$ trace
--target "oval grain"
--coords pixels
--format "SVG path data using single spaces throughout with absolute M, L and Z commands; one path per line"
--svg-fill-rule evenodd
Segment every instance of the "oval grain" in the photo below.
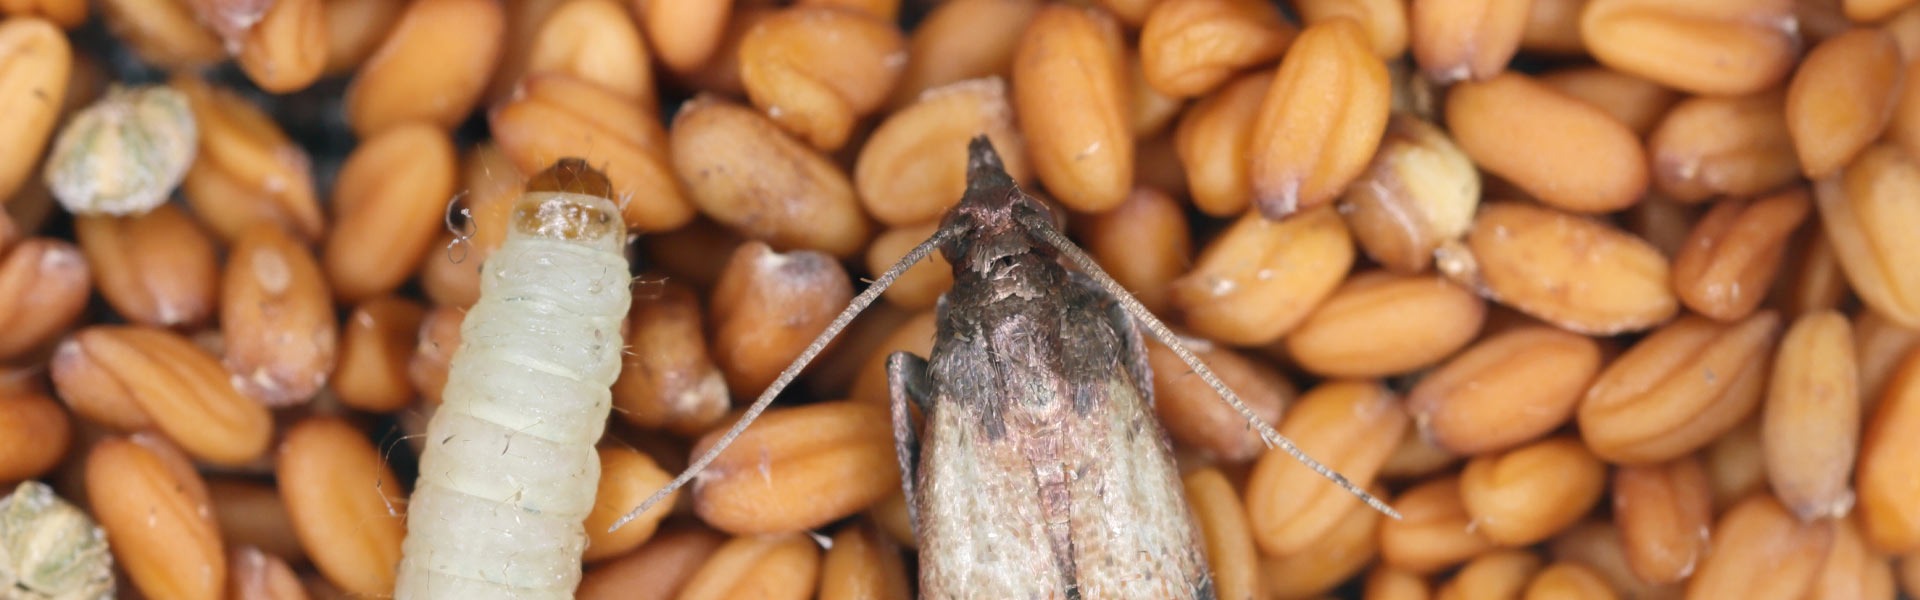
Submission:
M 1777 84 L 1786 78 L 1798 56 L 1800 42 L 1793 0 L 1706 0 L 1676 4 L 1662 0 L 1590 0 L 1580 18 L 1580 35 L 1590 53 L 1601 64 L 1692 93 L 1707 95 L 1733 95 L 1751 93 Z
M 762 242 L 748 242 L 737 247 L 709 296 L 709 346 L 712 358 L 727 379 L 727 388 L 746 396 L 767 388 L 779 375 L 833 320 L 853 297 L 852 283 L 842 266 L 823 253 L 808 251 L 778 253 Z
M 1880 143 L 1867 149 L 1837 176 L 1816 182 L 1816 203 L 1822 225 L 1853 290 L 1868 307 L 1905 326 L 1920 328 L 1920 271 L 1904 267 L 1920 261 L 1920 239 L 1907 234 L 1920 226 L 1920 204 L 1909 201 L 1911 189 L 1920 189 L 1920 165 L 1895 145 Z
M 1127 107 L 1125 56 L 1119 24 L 1103 10 L 1048 3 L 1032 17 L 1014 53 L 1012 67 L 1013 104 L 1028 140 L 1028 151 L 1037 175 L 1054 197 L 1076 211 L 1100 213 L 1124 201 L 1134 178 L 1135 147 Z
M 782 250 L 815 249 L 839 257 L 852 256 L 863 247 L 871 228 L 860 208 L 852 184 L 842 169 L 807 145 L 787 135 L 775 123 L 759 113 L 715 96 L 701 96 L 685 104 L 675 117 L 670 130 L 672 165 L 696 206 L 710 218 L 748 238 L 765 241 Z
M 1109 274 L 1150 311 L 1161 314 L 1169 307 L 1172 281 L 1184 274 L 1193 261 L 1191 233 L 1184 205 L 1175 197 L 1153 187 L 1141 186 L 1135 188 L 1126 201 L 1111 211 L 1092 216 L 1082 223 L 1081 244 Z M 942 259 L 941 267 L 948 268 Z
M 1787 328 L 1776 355 L 1762 411 L 1762 447 L 1765 452 L 1769 483 L 1779 501 L 1804 522 L 1825 517 L 1844 518 L 1856 502 L 1849 480 L 1859 446 L 1862 404 L 1851 323 L 1840 312 L 1828 310 L 1800 316 Z
M 1481 198 L 1482 183 L 1478 169 L 1441 128 L 1410 114 L 1393 115 L 1381 144 L 1366 171 L 1348 189 L 1338 205 L 1360 247 L 1387 270 L 1405 275 L 1427 271 L 1440 248 L 1457 242 L 1470 227 Z
M 75 219 L 75 236 L 93 273 L 97 289 L 118 314 L 135 323 L 163 327 L 190 327 L 204 324 L 214 316 L 219 296 L 220 276 L 215 241 L 176 205 L 163 205 L 143 214 L 128 217 L 84 216 Z
M 204 480 L 195 472 L 189 460 L 164 439 L 139 434 L 133 437 L 108 437 L 96 443 L 84 461 L 84 479 L 90 512 L 111 539 L 115 562 L 145 597 L 214 600 L 222 598 L 227 576 L 225 553 Z
M 1565 94 L 1530 77 L 1516 73 L 1503 73 L 1483 81 L 1467 82 L 1452 87 L 1447 94 L 1446 120 L 1459 147 L 1485 170 L 1506 179 L 1547 205 L 1577 213 L 1604 213 L 1620 210 L 1638 201 L 1648 185 L 1647 158 L 1636 134 L 1607 112 Z
M 1224 473 L 1217 469 L 1209 468 L 1193 471 L 1183 476 L 1183 488 L 1198 523 L 1214 585 L 1222 598 L 1251 598 L 1261 589 L 1262 569 L 1245 510 L 1237 491 Z
M 1742 319 L 1757 309 L 1779 272 L 1793 236 L 1813 210 L 1811 197 L 1804 188 L 1797 187 L 1758 199 L 1727 199 L 1717 202 L 1696 223 L 1673 262 L 1673 285 L 1683 303 L 1694 311 L 1721 321 Z
M 650 457 L 633 448 L 610 446 L 597 448 L 600 477 L 596 488 L 594 505 L 583 524 L 588 539 L 587 548 L 580 559 L 584 562 L 595 562 L 617 557 L 632 551 L 654 536 L 662 519 L 668 516 L 678 498 L 672 495 L 617 530 L 608 531 L 616 521 L 672 481 L 673 475 L 663 469 Z
M 0 358 L 11 360 L 46 347 L 80 320 L 92 290 L 92 269 L 82 250 L 66 240 L 43 237 L 25 239 L 6 252 L 4 259 L 0 259 Z
M 727 539 L 724 535 L 700 525 L 674 525 L 662 530 L 638 549 L 621 557 L 588 568 L 575 592 L 575 597 L 582 600 L 672 600 L 696 571 Z
M 1270 219 L 1281 219 L 1332 202 L 1362 173 L 1377 149 L 1387 125 L 1392 95 L 1387 66 L 1373 53 L 1365 30 L 1352 19 L 1336 19 L 1308 26 L 1295 40 L 1280 63 L 1254 122 L 1247 152 L 1254 205 Z
M 1785 96 L 1779 89 L 1741 96 L 1699 96 L 1680 101 L 1669 110 L 1646 140 L 1655 189 L 1676 201 L 1695 202 L 1719 195 L 1744 196 L 1758 195 L 1793 181 L 1801 169 L 1786 118 Z
M 1670 266 L 1666 258 L 1645 241 L 1604 223 L 1547 208 L 1511 202 L 1484 203 L 1467 238 L 1467 244 L 1478 263 L 1478 275 L 1492 299 L 1571 331 L 1593 335 L 1605 335 L 1648 329 L 1675 316 L 1680 305 L 1670 286 Z
M 1920 422 L 1920 353 L 1909 353 L 1866 422 L 1854 477 L 1863 533 L 1874 550 L 1884 554 L 1909 554 L 1920 550 L 1920 506 L 1911 500 L 1920 496 L 1920 481 L 1916 481 L 1913 460 L 1920 455 L 1920 436 L 1911 435 Z
M 1643 137 L 1654 128 L 1681 97 L 1678 92 L 1642 78 L 1597 66 L 1562 68 L 1540 74 L 1539 82 L 1605 111 L 1638 135 Z M 1536 2 L 1533 8 L 1537 10 L 1548 4 L 1567 4 L 1564 0 L 1554 2 Z M 1574 0 L 1576 4 L 1585 0 Z
M 1397 444 L 1410 421 L 1392 392 L 1378 383 L 1349 380 L 1323 384 L 1304 395 L 1287 413 L 1277 430 L 1304 451 L 1359 486 L 1366 489 Z M 1306 550 L 1341 521 L 1349 511 L 1368 511 L 1368 507 L 1285 452 L 1277 449 L 1263 453 L 1249 474 L 1244 495 L 1255 539 L 1266 554 L 1284 556 Z
M 12 198 L 36 171 L 39 160 L 54 131 L 73 66 L 72 47 L 62 30 L 44 18 L 16 17 L 0 22 L 0 91 L 0 111 L 10 116 L 0 123 L 0 198 Z
M 1285 19 L 1276 5 L 1256 0 L 1162 0 L 1149 12 L 1140 31 L 1138 43 L 1145 83 L 1160 92 L 1175 98 L 1203 96 L 1242 71 L 1280 57 L 1297 33 L 1297 28 Z
M 262 224 L 238 240 L 230 252 L 222 280 L 221 321 L 223 337 L 223 363 L 235 376 L 236 388 L 270 406 L 280 407 L 305 403 L 319 393 L 336 367 L 338 356 L 339 322 L 319 263 L 309 249 L 278 227 Z
M 951 0 L 934 5 L 909 34 L 906 65 L 887 105 L 897 107 L 910 103 L 926 90 L 965 80 L 997 75 L 1008 78 L 1014 54 L 1027 24 L 1044 4 L 1041 0 Z
M 867 508 L 899 488 L 899 466 L 893 451 L 891 421 L 884 407 L 867 403 L 838 401 L 766 412 L 718 456 L 693 486 L 694 507 L 704 521 L 721 530 L 742 534 L 768 534 L 798 532 L 817 527 Z M 717 440 L 718 431 L 705 437 L 692 449 L 691 456 L 703 455 Z
M 866 12 L 833 7 L 800 5 L 781 10 L 748 29 L 739 46 L 740 77 L 751 102 L 781 127 L 821 151 L 832 152 L 846 144 L 859 120 L 882 105 L 905 66 L 906 40 L 894 24 Z
M 271 93 L 286 94 L 306 89 L 321 77 L 329 56 L 328 22 L 323 0 L 277 0 L 247 32 L 242 41 L 237 61 L 250 79 L 263 90 Z
M 443 226 L 445 205 L 456 189 L 457 159 L 451 137 L 445 132 L 418 121 L 390 128 L 358 145 L 341 168 L 332 198 L 336 226 L 329 234 L 322 250 L 322 263 L 337 299 L 353 302 L 392 292 L 405 282 L 428 251 L 436 233 Z M 381 244 L 369 244 L 366 240 L 381 240 Z
M 310 156 L 259 106 L 232 90 L 215 86 L 196 76 L 176 73 L 168 85 L 186 95 L 199 133 L 199 150 L 182 183 L 181 192 L 200 222 L 223 240 L 234 240 L 255 223 L 264 221 L 280 225 L 306 242 L 322 238 L 326 221 L 316 193 Z
M 216 357 L 185 336 L 173 331 L 146 326 L 97 324 L 83 329 L 56 349 L 51 368 L 56 388 L 71 406 L 94 405 L 137 407 L 142 416 L 110 425 L 143 427 L 150 422 L 196 459 L 227 467 L 249 464 L 266 452 L 273 433 L 271 415 L 264 406 L 233 388 L 230 375 Z M 109 391 L 118 398 L 85 398 L 74 393 L 84 389 L 87 396 Z
M 378 50 L 363 63 L 344 93 L 345 116 L 357 135 L 366 138 L 408 122 L 423 122 L 449 131 L 466 119 L 477 104 L 502 53 L 506 16 L 500 0 L 421 0 L 410 3 Z
M 1486 598 L 1515 598 L 1521 594 L 1527 583 L 1542 566 L 1543 560 L 1534 553 L 1519 549 L 1500 549 L 1475 557 L 1436 589 L 1435 600 L 1460 600 Z
M 1411 487 L 1389 502 L 1404 517 L 1399 520 L 1387 520 L 1382 523 L 1380 533 L 1380 553 L 1382 565 L 1420 575 L 1431 575 L 1461 563 L 1495 548 L 1495 544 L 1471 526 L 1472 520 L 1461 498 L 1461 484 L 1458 475 L 1444 475 L 1423 481 Z
M 1714 525 L 1713 551 L 1704 560 L 1699 571 L 1689 579 L 1686 589 L 1689 597 L 1716 598 L 1792 599 L 1801 597 L 1811 589 L 1834 541 L 1833 523 L 1826 521 L 1802 524 L 1767 494 L 1756 494 L 1730 508 Z
M 1413 57 L 1428 79 L 1440 84 L 1450 84 L 1464 80 L 1485 80 L 1503 71 L 1519 49 L 1528 21 L 1532 0 L 1416 0 L 1409 5 L 1409 27 Z
M 677 599 L 684 600 L 758 599 L 763 600 L 804 600 L 811 597 L 818 579 L 821 551 L 813 540 L 799 532 L 780 535 L 736 537 L 719 547 L 684 585 Z
M 289 428 L 277 452 L 275 471 L 282 499 L 303 547 L 321 573 L 343 590 L 365 595 L 391 594 L 404 536 L 405 491 L 366 436 L 345 421 L 328 417 L 312 417 Z
M 1787 124 L 1804 173 L 1810 179 L 1826 178 L 1837 171 L 1883 133 L 1890 121 L 1904 83 L 1905 69 L 1894 36 L 1878 28 L 1857 28 L 1821 42 L 1805 56 L 1788 85 L 1786 95 Z
M 1408 395 L 1408 408 L 1423 436 L 1450 452 L 1469 455 L 1503 450 L 1551 432 L 1570 420 L 1589 383 L 1601 369 L 1601 346 L 1591 338 L 1551 327 L 1526 326 L 1495 334 L 1479 341 L 1422 378 Z
M 0 481 L 21 481 L 40 477 L 55 467 L 66 455 L 74 435 L 72 418 L 51 396 L 40 393 L 7 394 L 0 396 Z
M 1380 512 L 1363 507 L 1345 513 L 1333 527 L 1314 542 L 1310 550 L 1281 556 L 1267 554 L 1260 557 L 1260 574 L 1266 590 L 1266 598 L 1309 598 L 1334 591 L 1337 586 L 1359 574 L 1378 557 L 1380 524 L 1387 518 Z M 1375 492 L 1385 491 L 1376 487 Z
M 1279 222 L 1268 219 L 1256 211 L 1249 211 L 1202 250 L 1190 271 L 1172 283 L 1172 304 L 1185 313 L 1187 325 L 1209 339 L 1239 347 L 1269 344 L 1292 330 L 1333 293 L 1355 261 L 1355 249 L 1343 220 L 1330 205 Z
M 330 379 L 330 386 L 341 403 L 353 409 L 377 413 L 393 412 L 401 409 L 414 399 L 415 394 L 407 375 L 407 365 L 412 357 L 417 336 L 426 311 L 418 302 L 394 296 L 386 296 L 368 300 L 356 305 L 343 322 L 337 365 Z
M 1187 179 L 1193 204 L 1202 213 L 1215 217 L 1238 216 L 1251 202 L 1253 193 L 1248 170 L 1248 151 L 1253 135 L 1253 126 L 1273 80 L 1272 72 L 1262 71 L 1249 74 L 1225 83 L 1215 92 L 1200 98 L 1184 111 L 1175 127 L 1174 143 Z
M 1760 402 L 1770 356 L 1782 324 L 1779 313 L 1765 309 L 1736 323 L 1715 323 L 1698 316 L 1686 316 L 1652 333 L 1614 360 L 1591 385 L 1578 410 L 1578 425 L 1589 446 L 1602 458 L 1615 463 L 1640 464 L 1670 460 L 1698 449 L 1729 431 L 1754 412 Z
M 1497 544 L 1512 547 L 1527 546 L 1547 539 L 1584 517 L 1601 498 L 1606 484 L 1606 466 L 1573 436 L 1556 436 L 1504 451 L 1476 456 L 1467 463 L 1460 476 L 1462 500 L 1476 530 Z
M 1709 550 L 1713 513 L 1710 483 L 1707 472 L 1699 458 L 1688 456 L 1664 463 L 1621 466 L 1612 475 L 1612 499 L 1613 520 L 1618 529 L 1625 563 L 1636 577 L 1649 583 L 1664 584 L 1680 582 L 1693 574 Z
M 1014 181 L 1027 182 L 1032 178 L 1026 155 L 1026 142 L 1013 121 L 1014 115 L 1003 78 L 993 77 L 961 81 L 928 90 L 915 101 L 884 118 L 862 145 L 853 170 L 853 182 L 863 209 L 878 221 L 895 227 L 935 222 L 960 199 L 966 188 L 967 141 L 976 135 L 987 134 Z
M 1380 377 L 1413 371 L 1435 364 L 1468 344 L 1479 332 L 1487 313 L 1485 300 L 1437 275 L 1397 275 L 1380 270 L 1353 274 L 1283 340 L 1290 355 L 1304 369 L 1327 377 Z
M 525 57 L 527 73 L 553 72 L 564 73 L 635 100 L 650 115 L 658 103 L 650 54 L 637 24 L 622 3 L 614 0 L 588 0 L 561 3 L 539 22 L 539 31 L 535 33 Z
M 819 600 L 906 600 L 911 598 L 910 578 L 897 546 L 887 535 L 871 522 L 864 522 L 840 530 L 832 539 L 821 567 L 818 596 Z
M 1147 341 L 1146 363 L 1154 375 L 1154 409 L 1172 439 L 1189 446 L 1198 453 L 1237 463 L 1252 460 L 1269 449 L 1258 433 L 1248 426 L 1246 418 L 1221 399 L 1218 392 L 1208 384 L 1171 350 L 1157 341 Z M 1220 346 L 1194 345 L 1189 348 L 1228 386 L 1257 417 L 1270 425 L 1278 424 L 1286 408 L 1298 395 L 1296 388 L 1281 372 L 1240 352 Z

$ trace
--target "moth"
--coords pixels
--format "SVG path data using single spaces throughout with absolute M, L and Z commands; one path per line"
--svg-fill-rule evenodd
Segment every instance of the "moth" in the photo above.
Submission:
M 719 442 L 656 497 L 678 488 L 713 459 L 850 320 L 908 268 L 938 250 L 952 266 L 955 282 L 936 307 L 937 336 L 929 358 L 895 352 L 887 361 L 896 448 L 920 555 L 920 595 L 931 598 L 1214 598 L 1215 591 L 1166 435 L 1153 414 L 1152 382 L 1140 331 L 1144 329 L 1177 354 L 1268 441 L 1385 513 L 1396 513 L 1342 476 L 1311 458 L 1259 419 L 1156 318 L 1054 226 L 1048 207 L 1018 188 L 985 135 L 969 142 L 968 188 L 935 233 L 873 282 L 788 368 Z M 909 404 L 924 414 L 924 434 L 915 434 Z
M 582 575 L 581 558 L 587 541 L 583 522 L 593 508 L 601 469 L 594 444 L 602 437 L 611 409 L 611 387 L 622 363 L 623 325 L 631 300 L 626 228 L 608 180 L 581 160 L 568 157 L 532 177 L 512 208 L 506 238 L 482 266 L 481 295 L 461 323 L 461 344 L 452 357 L 442 402 L 429 421 L 415 490 L 409 500 L 407 529 L 395 598 L 571 598 Z

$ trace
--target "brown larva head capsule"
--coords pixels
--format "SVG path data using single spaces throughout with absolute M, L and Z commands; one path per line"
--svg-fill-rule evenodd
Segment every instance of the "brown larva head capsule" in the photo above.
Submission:
M 525 188 L 525 192 L 553 192 L 587 194 L 609 199 L 613 198 L 613 187 L 608 177 L 582 159 L 573 157 L 560 159 L 528 180 Z
M 619 207 L 612 202 L 613 190 L 609 178 L 579 158 L 563 158 L 528 180 L 525 193 L 516 203 L 513 210 L 513 235 L 542 237 L 562 240 L 591 242 L 604 239 L 624 240 L 625 224 L 620 216 Z

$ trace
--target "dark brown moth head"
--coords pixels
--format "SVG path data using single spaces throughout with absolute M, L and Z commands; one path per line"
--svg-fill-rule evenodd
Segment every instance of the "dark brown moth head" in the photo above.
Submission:
M 1040 252 L 1052 256 L 1051 249 L 1028 235 L 1026 222 L 1050 222 L 1050 211 L 1043 203 L 1021 190 L 1007 171 L 1000 157 L 987 136 L 979 135 L 969 141 L 967 187 L 962 199 L 944 217 L 941 230 L 971 233 L 953 236 L 942 248 L 942 253 L 957 271 L 967 269 L 981 271 L 1000 258 L 1026 253 Z

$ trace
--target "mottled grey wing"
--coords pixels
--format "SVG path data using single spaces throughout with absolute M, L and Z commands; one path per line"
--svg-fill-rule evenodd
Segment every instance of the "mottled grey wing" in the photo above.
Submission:
M 1039 480 L 1022 444 L 1026 430 L 990 432 L 984 427 L 977 410 L 988 398 L 970 396 L 1008 394 L 1004 387 L 990 383 L 1007 375 L 957 357 L 985 357 L 990 350 L 984 331 L 957 330 L 937 343 L 928 361 L 950 381 L 963 378 L 969 385 L 940 386 L 928 406 L 915 476 L 914 502 L 917 507 L 922 599 L 979 598 L 1067 598 L 1066 573 L 1055 567 L 1057 557 L 1049 539 Z
M 921 528 L 922 595 L 927 598 L 1053 598 L 1150 599 L 1213 598 L 1210 579 L 1166 439 L 1149 409 L 1139 337 L 1109 299 L 1083 280 L 1075 280 L 1061 314 L 1049 319 L 1009 319 L 968 331 L 959 327 L 935 349 L 934 364 L 942 383 L 933 401 L 921 447 L 916 492 Z M 995 405 L 998 418 L 982 421 L 975 407 Z M 997 357 L 984 363 L 954 360 L 955 356 Z
M 1095 408 L 1074 435 L 1069 455 L 1078 461 L 1071 491 L 1076 506 L 1088 507 L 1072 514 L 1072 535 L 1079 582 L 1085 598 L 1215 598 L 1210 574 L 1166 434 L 1160 427 L 1151 406 L 1151 380 L 1139 334 L 1124 310 L 1096 286 L 1075 272 L 1073 295 L 1084 299 L 1070 304 L 1099 312 L 1068 321 L 1089 329 L 1100 327 L 1107 331 L 1068 331 L 1070 337 L 1113 336 L 1120 351 L 1105 364 L 1106 378 L 1079 383 Z M 1070 359 L 1069 368 L 1093 370 L 1095 365 L 1074 365 Z M 1104 357 L 1084 357 L 1091 362 Z

